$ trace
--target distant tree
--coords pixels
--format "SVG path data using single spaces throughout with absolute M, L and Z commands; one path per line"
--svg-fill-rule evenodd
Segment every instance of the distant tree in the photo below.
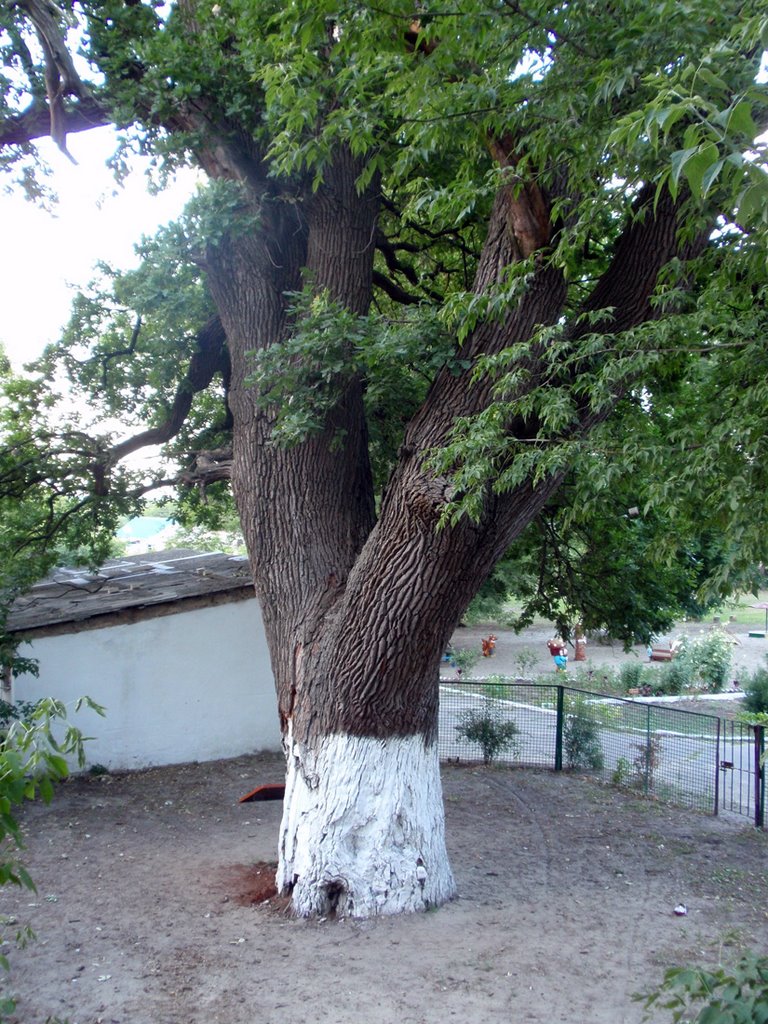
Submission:
M 200 502 L 231 478 L 269 641 L 288 765 L 278 881 L 298 913 L 374 915 L 439 905 L 455 891 L 444 845 L 436 740 L 439 659 L 463 611 L 494 566 L 573 474 L 597 507 L 619 478 L 646 479 L 644 512 L 664 508 L 671 532 L 695 514 L 734 541 L 720 570 L 723 580 L 741 559 L 763 557 L 766 494 L 765 253 L 768 186 L 758 137 L 765 114 L 765 88 L 754 82 L 768 30 L 762 1 L 547 4 L 542 0 L 375 6 L 314 0 L 180 0 L 167 6 L 100 0 L 55 5 L 19 0 L 0 11 L 6 74 L 0 148 L 30 188 L 35 138 L 47 132 L 65 149 L 69 132 L 112 121 L 165 168 L 192 158 L 213 186 L 162 244 L 185 249 L 194 261 L 160 262 L 145 272 L 136 309 L 115 290 L 116 309 L 84 305 L 77 312 L 84 340 L 100 338 L 91 359 L 73 342 L 64 356 L 85 394 L 100 393 L 109 412 L 141 418 L 141 429 L 127 440 L 71 438 L 41 473 L 72 495 L 91 493 L 96 527 L 107 526 L 109 498 L 126 510 L 161 480 L 125 467 L 125 457 L 149 444 L 170 444 L 169 457 L 188 445 L 197 453 L 166 476 L 187 483 Z M 67 52 L 64 15 L 75 22 L 92 77 L 87 83 Z M 55 376 L 31 382 L 22 402 L 46 404 Z M 60 525 L 54 508 L 44 529 Z
M 16 597 L 40 579 L 57 564 L 99 564 L 115 549 L 114 532 L 117 521 L 116 503 L 93 501 L 87 465 L 83 465 L 85 435 L 74 429 L 59 430 L 33 415 L 38 405 L 30 396 L 36 394 L 42 396 L 28 380 L 14 374 L 4 352 L 0 346 L 0 567 L 0 671 L 3 675 L 36 672 L 36 663 L 19 652 L 19 640 L 7 632 L 7 616 Z M 76 482 L 66 477 L 78 466 Z
M 643 482 L 603 495 L 599 506 L 588 502 L 584 487 L 571 480 L 511 547 L 471 606 L 500 614 L 514 597 L 514 615 L 507 609 L 506 622 L 519 630 L 539 616 L 554 623 L 560 635 L 572 639 L 577 624 L 587 631 L 604 631 L 627 646 L 645 642 L 666 631 L 680 618 L 701 618 L 735 592 L 757 588 L 760 579 L 756 565 L 733 565 L 738 555 L 728 537 L 693 518 L 684 523 L 679 514 L 672 521 L 663 510 L 651 507 L 643 514 L 636 504 L 646 488 Z M 731 563 L 727 573 L 721 576 L 723 566 Z

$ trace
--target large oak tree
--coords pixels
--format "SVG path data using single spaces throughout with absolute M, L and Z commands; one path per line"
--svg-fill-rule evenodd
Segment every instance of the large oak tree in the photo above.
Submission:
M 198 290 L 188 311 L 191 355 L 186 366 L 159 329 L 140 366 L 155 385 L 154 423 L 134 437 L 98 448 L 72 431 L 67 453 L 85 459 L 94 503 L 123 495 L 120 460 L 143 445 L 190 437 L 194 422 L 210 441 L 185 479 L 230 477 L 267 630 L 287 759 L 287 783 L 277 879 L 299 914 L 376 915 L 440 905 L 455 891 L 445 848 L 436 742 L 439 657 L 468 603 L 494 566 L 574 472 L 590 485 L 579 500 L 595 505 L 618 473 L 642 476 L 644 500 L 733 530 L 733 563 L 762 551 L 764 412 L 766 179 L 755 137 L 764 114 L 765 90 L 754 83 L 768 27 L 760 2 L 548 3 L 543 0 L 462 0 L 454 4 L 312 0 L 182 0 L 166 6 L 132 0 L 10 1 L 1 14 L 8 63 L 0 149 L 29 185 L 35 138 L 48 133 L 65 149 L 69 133 L 112 122 L 162 163 L 193 159 L 215 186 L 187 225 L 212 308 Z M 134 355 L 178 269 L 169 263 L 165 283 L 118 346 L 100 350 L 93 387 L 126 373 L 116 391 L 132 406 L 146 400 L 141 383 L 119 368 Z M 214 382 L 224 400 L 220 416 L 202 394 Z M 100 328 L 93 307 L 81 306 L 78 323 Z M 65 36 L 65 16 L 81 34 Z

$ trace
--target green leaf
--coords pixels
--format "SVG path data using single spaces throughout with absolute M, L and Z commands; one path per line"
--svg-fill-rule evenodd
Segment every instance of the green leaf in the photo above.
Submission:
M 706 197 L 715 181 L 716 181 L 725 163 L 725 159 L 720 159 L 706 170 L 702 178 L 701 185 L 701 191 L 702 199 Z
M 705 174 L 709 171 L 718 160 L 718 148 L 713 142 L 703 145 L 684 162 L 682 169 L 693 195 L 700 198 L 704 195 L 703 183 Z
M 768 182 L 751 184 L 742 194 L 737 203 L 737 221 L 747 227 L 760 218 L 765 220 L 768 207 Z
M 37 891 L 36 885 L 27 871 L 22 865 L 17 865 L 17 872 L 20 883 L 26 888 L 33 892 Z
M 684 148 L 693 150 L 697 149 L 702 137 L 704 128 L 699 123 L 694 123 L 687 126 L 685 131 L 683 140 Z
M 701 79 L 712 88 L 721 93 L 726 94 L 730 91 L 726 82 L 721 78 L 716 75 L 706 66 L 699 66 L 697 73 L 697 77 Z
M 673 196 L 677 196 L 680 178 L 688 161 L 698 152 L 698 146 L 691 146 L 685 149 L 673 152 L 670 159 L 671 170 L 670 179 L 671 189 Z
M 53 798 L 54 790 L 53 785 L 49 777 L 45 776 L 39 780 L 39 794 L 44 803 L 49 804 Z
M 741 100 L 732 108 L 725 112 L 727 115 L 724 126 L 729 133 L 747 136 L 751 140 L 757 136 L 758 130 L 752 116 L 751 108 L 751 104 L 745 100 Z
M 703 1009 L 698 1018 L 699 1024 L 735 1024 L 735 1019 L 732 1013 L 717 1006 L 710 1006 Z
M 658 121 L 659 125 L 664 132 L 668 133 L 675 124 L 686 115 L 687 109 L 685 105 L 681 103 L 677 103 L 663 109 L 658 115 Z

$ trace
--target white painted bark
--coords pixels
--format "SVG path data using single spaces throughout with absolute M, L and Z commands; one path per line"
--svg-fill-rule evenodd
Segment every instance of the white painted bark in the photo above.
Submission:
M 280 834 L 277 890 L 291 890 L 293 907 L 299 916 L 335 915 L 362 918 L 423 910 L 440 905 L 453 897 L 456 890 L 446 851 L 442 791 L 436 745 L 426 746 L 421 736 L 395 737 L 386 740 L 331 734 L 310 751 L 289 740 L 285 802 Z

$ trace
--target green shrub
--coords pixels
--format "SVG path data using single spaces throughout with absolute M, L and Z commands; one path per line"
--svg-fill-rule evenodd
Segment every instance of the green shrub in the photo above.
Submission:
M 662 985 L 653 992 L 634 996 L 635 1000 L 643 1002 L 648 1012 L 653 1007 L 653 1022 L 659 1022 L 658 1009 L 669 1011 L 672 1024 L 685 1021 L 694 1024 L 766 1024 L 768 1020 L 768 958 L 748 954 L 729 970 L 722 967 L 710 972 L 702 968 L 673 968 L 666 971 Z M 645 1019 L 652 1019 L 649 1012 Z
M 618 672 L 610 666 L 599 666 L 595 668 L 586 669 L 578 664 L 572 677 L 577 687 L 587 689 L 594 692 L 611 693 L 623 693 L 627 690 Z M 551 682 L 551 677 L 540 681 Z
M 578 699 L 572 703 L 565 720 L 563 731 L 563 745 L 567 767 L 600 770 L 604 767 L 604 756 L 599 737 L 598 725 L 592 716 L 585 701 Z
M 619 670 L 619 682 L 621 687 L 625 692 L 631 689 L 641 689 L 646 680 L 647 674 L 644 666 L 638 661 L 623 663 Z
M 768 713 L 768 669 L 759 667 L 743 686 L 744 693 L 743 709 L 752 714 Z
M 530 672 L 538 662 L 538 655 L 531 647 L 522 647 L 514 653 L 513 659 L 519 675 L 522 678 L 526 678 Z
M 683 693 L 686 689 L 690 689 L 693 684 L 693 669 L 688 656 L 684 653 L 654 672 L 651 684 L 652 692 L 656 694 L 675 695 Z
M 480 682 L 473 682 L 473 690 L 478 691 L 488 698 L 502 699 L 509 699 L 511 684 L 507 677 L 499 674 L 495 674 L 489 676 Z
M 654 788 L 655 774 L 660 764 L 662 751 L 661 740 L 658 736 L 650 736 L 646 742 L 634 744 L 634 748 L 637 752 L 632 765 L 634 773 L 634 785 L 648 792 Z
M 64 703 L 46 697 L 32 704 L 9 705 L 6 701 L 0 709 L 0 852 L 0 885 L 12 884 L 35 891 L 34 883 L 18 856 L 24 845 L 21 827 L 15 810 L 26 801 L 40 798 L 47 803 L 53 796 L 54 784 L 68 776 L 68 757 L 75 757 L 80 767 L 85 765 L 84 744 L 86 739 L 77 728 L 67 723 L 67 710 Z M 0 1022 L 14 1010 L 15 1002 L 11 996 L 0 996 Z M 84 704 L 101 714 L 103 709 L 88 698 L 81 698 L 76 704 L 76 710 Z M 27 929 L 21 929 L 16 936 L 17 945 L 25 942 L 32 935 Z M 0 958 L 0 970 L 8 971 L 10 965 L 4 953 Z M 0 933 L 2 944 L 7 945 L 6 937 Z
M 21 716 L 13 715 L 0 731 L 0 848 L 2 852 L 0 863 L 0 885 L 8 883 L 34 888 L 27 874 L 12 852 L 23 848 L 20 826 L 14 815 L 14 808 L 39 797 L 48 803 L 53 795 L 55 783 L 68 775 L 67 757 L 74 756 L 81 768 L 85 765 L 84 745 L 85 739 L 77 728 L 66 723 L 67 710 L 64 704 L 51 698 L 46 698 L 21 709 Z M 103 709 L 89 698 L 82 698 L 77 702 L 75 710 L 85 705 L 103 715 Z M 63 736 L 57 738 L 56 731 L 63 731 Z
M 631 775 L 631 766 L 628 760 L 624 757 L 619 757 L 611 777 L 611 782 L 619 787 L 627 785 Z
M 599 691 L 604 691 L 608 693 L 621 693 L 621 686 L 619 679 L 618 672 L 606 666 L 599 668 L 593 673 L 591 689 L 595 689 Z
M 728 678 L 732 659 L 733 645 L 731 637 L 721 630 L 715 630 L 694 640 L 685 642 L 679 658 L 689 662 L 695 685 L 708 692 L 718 692 L 723 689 Z
M 457 735 L 479 745 L 481 749 L 484 764 L 488 765 L 503 751 L 516 748 L 519 730 L 515 722 L 508 718 L 494 701 L 486 700 L 482 710 L 473 710 L 465 712 L 455 727 Z
M 646 678 L 652 692 L 658 694 L 677 695 L 688 689 L 695 689 L 707 692 L 718 692 L 723 689 L 728 679 L 732 660 L 733 646 L 732 638 L 721 630 L 716 630 L 695 639 L 682 637 L 674 659 L 650 675 L 654 677 L 650 681 Z
M 476 665 L 480 658 L 480 652 L 472 648 L 464 648 L 456 648 L 451 655 L 451 661 L 461 675 L 464 671 L 469 671 Z

